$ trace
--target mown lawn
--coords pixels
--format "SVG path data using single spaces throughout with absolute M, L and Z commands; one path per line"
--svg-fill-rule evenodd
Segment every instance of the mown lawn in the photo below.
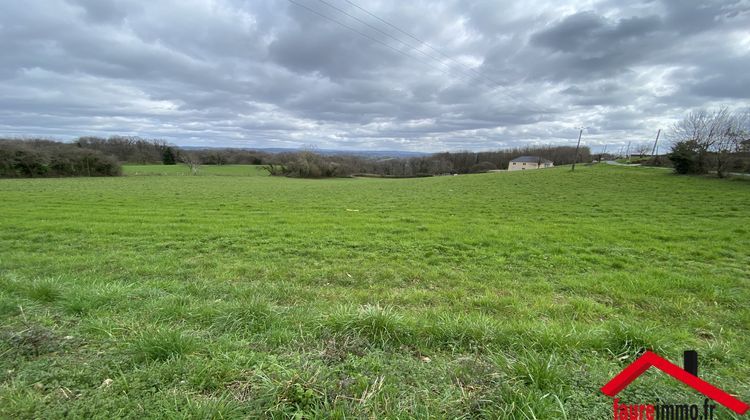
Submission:
M 750 182 L 676 176 L 656 169 L 586 166 L 538 171 L 411 179 L 360 179 L 306 180 L 264 177 L 257 167 L 201 168 L 203 176 L 182 176 L 186 167 L 128 167 L 123 178 L 0 180 L 0 418 L 143 417 L 231 418 L 252 417 L 403 417 L 612 418 L 612 401 L 597 390 L 647 347 L 680 365 L 684 349 L 698 349 L 701 377 L 750 402 Z M 704 402 L 701 396 L 663 374 L 651 370 L 620 395 L 624 402 Z M 718 418 L 732 418 L 728 411 L 719 409 Z

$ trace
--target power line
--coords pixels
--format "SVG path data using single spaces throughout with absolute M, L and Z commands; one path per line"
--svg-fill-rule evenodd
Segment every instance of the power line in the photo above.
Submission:
M 501 86 L 498 82 L 486 76 L 480 72 L 456 60 L 439 50 L 435 48 L 427 42 L 409 32 L 406 31 L 386 20 L 382 18 L 353 2 L 349 0 L 344 0 L 349 4 L 362 11 L 368 15 L 387 25 L 392 28 L 416 41 L 447 59 L 459 65 L 496 85 Z
M 387 43 L 373 37 L 359 30 L 321 12 L 298 2 L 294 0 L 287 0 L 292 4 L 305 9 L 312 13 L 358 34 L 374 42 L 405 56 L 418 61 L 442 73 L 451 75 L 444 70 L 435 66 L 431 63 L 397 48 Z M 448 66 L 441 60 L 421 51 L 416 47 L 397 38 L 333 5 L 324 0 L 319 1 L 351 18 L 355 20 L 420 53 L 437 61 L 449 70 L 455 70 Z M 526 102 L 528 111 L 544 114 L 546 110 L 536 107 L 538 105 L 527 99 L 519 98 L 506 92 L 499 92 L 511 99 L 522 102 Z M 452 76 L 457 76 L 462 80 L 470 82 L 477 76 L 470 75 L 461 71 L 462 76 L 453 74 Z M 504 89 L 506 88 L 493 81 L 497 88 Z M 527 106 L 530 102 L 534 107 Z
M 450 66 L 444 63 L 444 60 L 422 51 L 417 47 L 391 35 L 377 27 L 359 18 L 336 6 L 325 0 L 318 0 L 318 1 L 339 12 L 357 21 L 395 41 L 419 53 L 436 61 L 450 70 Z M 475 77 L 465 72 L 464 74 L 470 77 Z
M 288 1 L 317 15 L 354 32 L 370 40 L 388 48 L 398 53 L 421 62 L 438 71 L 445 73 L 445 71 L 435 66 L 431 63 L 414 56 L 406 52 L 392 46 L 382 41 L 372 37 L 367 34 L 356 29 L 350 26 L 309 7 L 294 0 L 288 0 Z M 464 80 L 471 81 L 465 78 L 460 78 Z
M 448 60 L 456 64 L 473 73 L 491 84 L 493 88 L 506 89 L 502 84 L 478 71 L 470 67 L 451 57 L 434 47 L 424 40 L 388 21 L 380 17 L 350 0 L 344 0 L 344 1 L 372 17 L 414 40 L 418 42 L 422 45 L 444 57 Z M 536 108 L 539 105 L 530 100 L 525 98 L 521 98 L 506 92 L 502 93 L 512 99 L 533 104 Z M 540 108 L 532 109 L 532 110 L 541 113 L 546 113 L 546 111 Z M 420 52 L 417 47 L 411 47 Z M 318 0 L 324 3 L 326 2 L 323 0 Z M 404 43 L 400 39 L 399 42 Z

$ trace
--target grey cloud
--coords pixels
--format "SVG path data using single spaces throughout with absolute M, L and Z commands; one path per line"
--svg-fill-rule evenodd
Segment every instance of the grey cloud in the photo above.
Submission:
M 750 77 L 746 74 L 730 77 L 716 76 L 704 81 L 702 81 L 691 87 L 691 92 L 703 96 L 722 99 L 727 98 L 747 101 L 750 96 Z
M 569 53 L 573 52 L 587 56 L 594 56 L 619 49 L 626 44 L 637 41 L 649 36 L 658 30 L 661 23 L 660 17 L 654 16 L 625 18 L 615 22 L 610 21 L 602 16 L 590 11 L 569 15 L 556 25 L 538 32 L 531 37 L 533 43 L 553 49 Z
M 592 145 L 621 143 L 635 137 L 649 138 L 656 122 L 665 126 L 691 108 L 716 105 L 747 106 L 750 82 L 746 75 L 750 59 L 750 14 L 744 1 L 690 2 L 654 1 L 620 3 L 610 0 L 591 3 L 536 1 L 531 4 L 482 0 L 467 2 L 456 0 L 401 2 L 386 0 L 359 4 L 429 43 L 441 53 L 424 46 L 341 0 L 326 0 L 414 46 L 407 47 L 315 0 L 295 0 L 402 51 L 404 55 L 283 0 L 167 0 L 158 2 L 95 0 L 31 0 L 0 3 L 0 134 L 59 136 L 126 134 L 162 138 L 184 145 L 291 146 L 318 143 L 321 147 L 428 150 L 505 147 L 533 143 L 571 143 L 577 134 L 575 126 L 588 125 L 587 141 Z
M 566 17 L 554 24 L 531 35 L 531 45 L 540 47 L 551 55 L 541 57 L 532 50 L 532 59 L 551 62 L 549 66 L 541 67 L 535 73 L 544 78 L 562 80 L 586 80 L 606 78 L 613 78 L 629 71 L 630 66 L 639 65 L 653 54 L 666 47 L 673 41 L 673 36 L 660 30 L 661 20 L 658 16 L 632 17 L 613 20 L 591 11 L 584 11 Z
M 120 2 L 103 0 L 67 0 L 71 4 L 80 7 L 84 14 L 86 19 L 95 23 L 120 23 L 127 15 L 127 11 L 124 6 L 124 2 Z

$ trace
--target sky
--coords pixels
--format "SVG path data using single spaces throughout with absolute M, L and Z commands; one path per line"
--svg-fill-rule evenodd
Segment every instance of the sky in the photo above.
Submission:
M 665 129 L 663 144 L 668 144 L 670 127 L 692 109 L 745 108 L 750 105 L 750 0 L 702 1 L 679 0 L 603 1 L 331 0 L 5 0 L 0 3 L 0 136 L 39 137 L 67 140 L 86 135 L 128 135 L 166 140 L 179 146 L 316 148 L 350 150 L 403 150 L 408 151 L 483 150 L 547 144 L 575 145 L 581 127 L 585 127 L 582 142 L 596 151 L 652 143 L 658 129 Z

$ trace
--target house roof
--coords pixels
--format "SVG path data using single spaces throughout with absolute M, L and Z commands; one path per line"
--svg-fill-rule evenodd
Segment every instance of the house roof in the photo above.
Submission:
M 511 160 L 511 162 L 527 162 L 536 163 L 540 162 L 545 163 L 553 163 L 552 161 L 536 156 L 521 156 Z

